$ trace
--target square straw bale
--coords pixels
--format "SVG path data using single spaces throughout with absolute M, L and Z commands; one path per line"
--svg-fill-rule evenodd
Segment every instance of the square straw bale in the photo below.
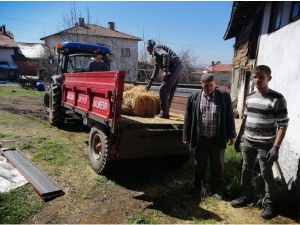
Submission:
M 144 117 L 153 117 L 159 112 L 160 106 L 160 102 L 158 94 L 155 93 L 150 91 L 147 91 L 144 86 L 134 86 L 136 87 L 125 89 L 129 90 L 123 92 L 122 113 L 125 114 Z M 125 86 L 127 86 L 126 83 Z

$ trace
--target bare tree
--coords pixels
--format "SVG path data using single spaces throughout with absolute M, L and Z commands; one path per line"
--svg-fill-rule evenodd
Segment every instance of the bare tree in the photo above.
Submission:
M 197 50 L 192 47 L 189 47 L 189 48 L 181 50 L 181 51 L 177 53 L 182 63 L 183 67 L 179 83 L 185 84 L 198 83 L 197 75 L 196 71 L 194 67 L 199 57 L 195 56 L 195 51 Z M 146 52 L 142 49 L 139 53 L 139 81 L 144 82 L 148 81 L 150 78 L 153 71 L 154 65 L 154 61 L 150 58 L 148 57 Z M 155 81 L 157 82 L 161 82 L 161 77 L 162 71 L 160 71 Z
M 195 56 L 195 53 L 196 49 L 190 46 L 190 47 L 179 52 L 178 55 L 181 60 L 183 67 L 183 68 L 180 80 L 179 82 L 183 84 L 191 84 L 197 82 L 197 74 L 194 66 L 199 58 L 200 57 Z

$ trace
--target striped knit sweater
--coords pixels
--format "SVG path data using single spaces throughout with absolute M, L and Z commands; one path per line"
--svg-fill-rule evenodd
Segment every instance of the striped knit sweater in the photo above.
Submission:
M 283 95 L 275 91 L 270 89 L 270 91 L 266 93 L 261 94 L 254 91 L 247 96 L 246 103 L 246 107 L 244 112 L 244 116 L 246 120 L 245 134 L 245 138 L 252 141 L 263 143 L 274 143 L 276 135 L 278 129 L 286 129 L 289 121 L 286 103 L 286 101 Z

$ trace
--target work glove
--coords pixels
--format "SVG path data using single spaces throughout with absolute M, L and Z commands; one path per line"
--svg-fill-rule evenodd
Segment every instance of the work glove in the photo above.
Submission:
M 151 78 L 146 87 L 146 90 L 149 91 L 151 87 L 154 80 L 154 79 Z
M 170 73 L 168 72 L 163 72 L 162 76 L 162 80 L 165 82 L 168 82 Z
M 236 139 L 235 144 L 234 142 L 234 147 L 236 152 L 241 152 L 240 146 L 241 144 L 241 138 L 243 137 L 238 136 Z
M 269 151 L 266 156 L 266 157 L 268 160 L 268 162 L 273 162 L 278 160 L 279 154 L 279 150 L 280 146 L 273 145 L 273 146 Z

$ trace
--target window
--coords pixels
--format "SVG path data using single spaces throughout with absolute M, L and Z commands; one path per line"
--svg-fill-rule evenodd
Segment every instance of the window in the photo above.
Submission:
M 121 48 L 121 56 L 124 57 L 130 57 L 130 48 Z
M 292 3 L 292 7 L 291 12 L 290 21 L 294 21 L 300 18 L 300 2 L 297 2 L 293 1 Z
M 284 2 L 280 1 L 282 2 L 272 2 L 271 14 L 269 26 L 269 33 L 279 29 L 280 27 L 282 15 L 283 7 Z

